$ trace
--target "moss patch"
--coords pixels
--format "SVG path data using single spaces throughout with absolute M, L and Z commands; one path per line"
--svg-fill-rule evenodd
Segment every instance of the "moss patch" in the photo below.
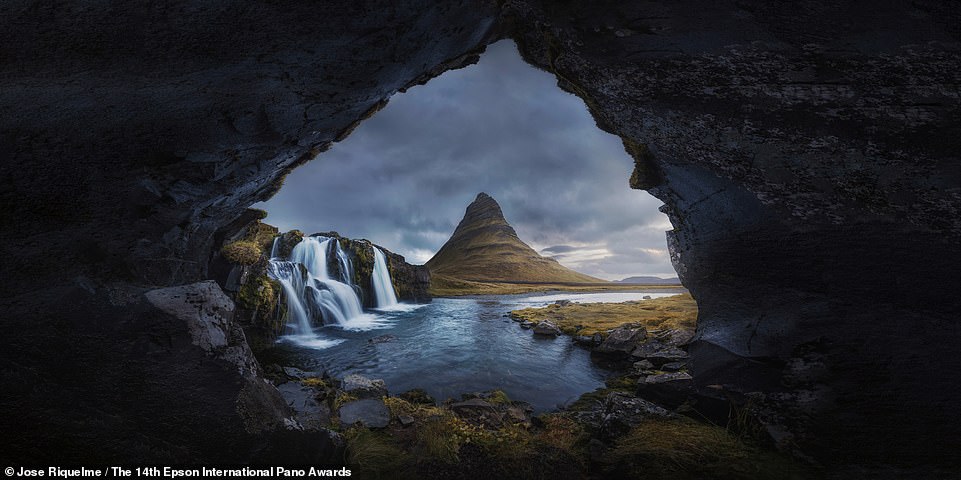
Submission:
M 507 404 L 511 403 L 511 401 L 505 392 L 501 390 L 494 390 L 486 400 L 490 403 L 495 405 L 502 404 Z
M 224 245 L 220 250 L 225 259 L 234 264 L 241 265 L 252 265 L 258 262 L 263 254 L 262 248 L 256 242 L 245 240 L 241 240 Z
M 358 400 L 358 398 L 353 394 L 343 392 L 339 392 L 333 400 L 331 407 L 334 412 L 340 409 L 343 405 L 352 401 Z
M 245 236 L 245 240 L 252 242 L 260 246 L 264 253 L 268 253 L 272 246 L 274 238 L 280 233 L 277 228 L 271 225 L 259 222 L 257 222 L 248 228 L 247 234 Z
M 305 386 L 320 389 L 326 389 L 331 388 L 326 381 L 320 378 L 312 377 L 314 378 L 309 378 L 301 380 L 301 384 Z
M 255 311 L 258 318 L 262 320 L 271 318 L 274 314 L 277 307 L 278 300 L 281 287 L 279 283 L 268 278 L 267 275 L 261 275 L 250 279 L 241 287 L 237 294 L 237 300 L 241 307 L 246 309 Z

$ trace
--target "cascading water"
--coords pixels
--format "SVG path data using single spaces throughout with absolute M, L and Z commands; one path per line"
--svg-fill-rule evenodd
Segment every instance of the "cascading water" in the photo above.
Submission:
M 379 248 L 373 247 L 375 260 L 372 275 L 372 281 L 375 293 L 378 308 L 382 308 L 396 306 L 398 303 L 389 273 L 384 254 Z
M 276 239 L 272 251 L 268 274 L 282 284 L 287 302 L 287 310 L 290 317 L 286 334 L 295 337 L 299 343 L 325 347 L 327 340 L 318 340 L 313 327 L 325 324 L 334 324 L 345 328 L 358 329 L 377 327 L 376 317 L 364 313 L 356 290 L 350 283 L 353 276 L 353 266 L 337 240 L 325 237 L 305 237 L 292 249 L 289 260 L 279 259 Z M 339 279 L 331 278 L 327 260 L 331 252 L 337 259 L 339 270 Z

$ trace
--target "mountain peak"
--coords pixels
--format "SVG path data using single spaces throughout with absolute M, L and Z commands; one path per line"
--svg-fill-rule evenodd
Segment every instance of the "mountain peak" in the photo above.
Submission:
M 510 233 L 516 235 L 504 217 L 503 213 L 498 203 L 491 197 L 482 191 L 477 195 L 475 199 L 467 208 L 464 216 L 455 231 L 454 236 L 458 235 L 458 232 L 477 224 L 481 224 L 485 226 L 498 225 L 505 226 L 510 229 Z
M 498 203 L 486 193 L 481 192 L 467 208 L 462 219 L 448 241 L 427 264 L 433 274 L 471 281 L 483 281 L 539 283 L 593 283 L 601 280 L 567 269 L 552 259 L 543 257 L 521 240 L 507 221 Z

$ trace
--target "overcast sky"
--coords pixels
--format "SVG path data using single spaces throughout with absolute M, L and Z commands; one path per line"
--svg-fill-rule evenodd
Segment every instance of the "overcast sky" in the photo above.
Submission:
M 425 263 L 445 242 L 478 192 L 488 192 L 501 206 L 505 216 L 523 240 L 538 251 L 577 271 L 612 281 L 634 275 L 675 276 L 666 248 L 665 231 L 671 228 L 668 218 L 657 210 L 662 203 L 645 192 L 628 188 L 633 163 L 618 138 L 599 130 L 581 100 L 559 89 L 553 76 L 524 64 L 511 41 L 502 41 L 491 46 L 476 65 L 452 71 L 390 99 L 390 103 L 341 142 L 289 175 L 282 190 L 269 201 L 254 206 L 269 211 L 266 221 L 284 231 L 296 228 L 307 233 L 334 230 L 347 237 L 368 239 L 402 255 L 411 263 Z

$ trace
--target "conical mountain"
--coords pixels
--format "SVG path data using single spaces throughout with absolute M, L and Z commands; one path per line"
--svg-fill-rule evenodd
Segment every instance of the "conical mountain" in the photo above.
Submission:
M 473 282 L 522 283 L 595 283 L 604 281 L 569 269 L 561 265 L 554 259 L 543 257 L 522 241 L 504 217 L 500 207 L 494 199 L 484 193 L 479 193 L 476 198 L 467 208 L 463 218 L 448 241 L 426 264 L 433 276 Z

